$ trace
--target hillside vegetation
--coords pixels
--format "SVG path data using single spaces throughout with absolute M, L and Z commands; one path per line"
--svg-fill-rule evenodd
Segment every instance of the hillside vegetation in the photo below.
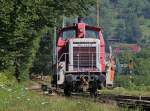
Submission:
M 14 75 L 18 73 L 21 80 L 28 79 L 29 73 L 39 73 L 50 74 L 52 67 L 52 56 L 53 52 L 52 48 L 54 45 L 53 41 L 54 31 L 54 27 L 59 28 L 62 24 L 62 16 L 76 18 L 76 16 L 80 16 L 87 17 L 86 20 L 89 23 L 87 24 L 96 25 L 95 18 L 90 18 L 96 16 L 96 0 L 79 0 L 73 1 L 63 0 L 59 1 L 53 0 L 39 0 L 41 1 L 33 0 L 22 1 L 18 0 L 1 0 L 0 11 L 0 73 L 1 77 L 6 78 L 2 75 Z M 136 43 L 141 45 L 143 51 L 139 55 L 131 56 L 137 61 L 136 74 L 149 73 L 149 65 L 143 65 L 144 63 L 149 64 L 149 45 L 150 31 L 149 33 L 150 25 L 150 0 L 100 0 L 100 21 L 100 25 L 103 29 L 104 37 L 106 41 L 106 45 L 109 45 L 107 39 L 112 38 L 118 39 L 124 43 Z M 144 68 L 144 71 L 140 70 Z

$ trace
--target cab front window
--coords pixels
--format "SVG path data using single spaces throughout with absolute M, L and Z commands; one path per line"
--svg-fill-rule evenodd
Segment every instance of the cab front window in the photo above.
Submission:
M 98 40 L 99 36 L 99 32 L 98 31 L 86 29 L 85 39 L 86 38 L 97 38 Z

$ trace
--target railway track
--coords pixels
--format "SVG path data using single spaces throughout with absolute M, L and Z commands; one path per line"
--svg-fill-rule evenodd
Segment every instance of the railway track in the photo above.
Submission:
M 102 94 L 98 96 L 98 99 L 101 100 L 107 100 L 105 101 L 110 100 L 112 100 L 116 102 L 119 106 L 123 106 L 134 107 L 144 108 L 142 109 L 147 110 L 149 111 L 150 109 L 150 97 L 138 96 L 134 96 L 120 95 L 108 95 L 110 94 L 105 95 L 103 94 L 102 96 Z
M 125 107 L 123 106 L 130 108 L 139 108 L 144 110 L 145 111 L 150 111 L 150 97 L 142 96 L 134 96 L 120 95 L 104 94 L 98 94 L 96 98 L 95 96 L 94 99 L 92 96 L 92 100 L 94 100 L 96 102 L 105 103 L 109 103 L 113 104 L 114 103 L 118 105 L 118 106 Z M 77 98 L 75 97 L 80 98 L 78 97 L 85 98 L 89 98 L 87 99 L 91 98 L 89 94 L 84 94 L 74 93 L 73 92 L 72 97 Z
M 135 108 L 139 108 L 144 110 L 145 111 L 150 111 L 150 95 L 149 97 L 145 96 L 132 96 L 122 95 L 106 94 L 99 94 L 95 97 L 91 97 L 90 94 L 91 93 L 72 93 L 71 97 L 75 99 L 87 99 L 92 101 L 93 100 L 94 102 L 107 103 L 112 104 L 116 104 L 121 107 Z M 50 87 L 46 85 L 42 82 L 40 82 L 36 83 L 40 85 L 41 86 L 36 89 L 32 89 L 35 90 L 37 90 L 42 92 L 43 88 L 43 86 L 44 86 L 48 87 L 43 90 L 46 92 L 47 90 L 47 93 L 43 93 L 44 94 L 48 95 L 52 95 L 52 93 L 56 93 L 54 94 L 57 95 L 64 96 L 63 91 L 62 89 L 57 89 L 54 87 Z

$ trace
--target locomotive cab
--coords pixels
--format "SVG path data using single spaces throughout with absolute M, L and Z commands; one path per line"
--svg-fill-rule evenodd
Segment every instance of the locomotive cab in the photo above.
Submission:
M 78 23 L 73 26 L 65 27 L 60 30 L 58 34 L 57 44 L 56 51 L 56 58 L 57 58 L 56 62 L 56 66 L 55 68 L 57 77 L 55 77 L 57 82 L 56 83 L 58 87 L 64 88 L 64 92 L 69 95 L 69 91 L 85 91 L 95 88 L 93 87 L 100 88 L 104 85 L 105 85 L 106 78 L 105 65 L 105 44 L 102 33 L 101 28 L 90 26 L 84 23 Z

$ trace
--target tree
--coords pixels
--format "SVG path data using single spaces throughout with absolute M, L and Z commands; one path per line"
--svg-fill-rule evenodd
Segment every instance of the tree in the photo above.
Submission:
M 48 33 L 42 36 L 44 37 L 41 38 L 40 45 L 40 46 L 37 52 L 36 56 L 34 60 L 34 63 L 32 68 L 32 72 L 36 74 L 44 74 L 46 75 L 51 73 L 52 72 L 51 68 L 52 70 L 52 51 L 53 47 L 52 44 L 49 43 L 52 43 L 53 40 L 50 40 L 50 32 Z
M 118 24 L 115 30 L 116 34 L 116 38 L 120 40 L 120 42 L 124 42 L 126 38 L 126 32 L 125 27 L 126 29 L 124 20 L 121 19 L 118 23 Z
M 113 26 L 112 22 L 113 16 L 111 6 L 109 0 L 102 0 L 100 4 L 101 8 L 100 6 L 100 23 L 103 28 L 104 32 L 104 34 L 105 36 L 103 37 L 108 37 L 106 38 L 110 37 L 113 32 L 112 29 L 112 24 Z
M 143 48 L 141 52 L 135 56 L 136 65 L 136 69 L 135 67 L 136 74 L 142 75 L 146 77 L 149 77 L 150 69 L 150 57 L 149 59 L 150 55 L 150 51 L 149 53 L 150 48 Z
M 129 42 L 137 42 L 138 39 L 139 41 L 139 39 L 142 35 L 139 24 L 137 17 L 137 15 L 132 13 L 128 15 L 125 21 L 126 27 L 126 41 Z
M 144 36 L 146 37 L 141 38 L 138 42 L 139 45 L 143 48 L 150 48 L 150 35 L 148 38 L 148 36 Z
M 143 3 L 143 1 L 138 0 L 128 1 L 130 0 L 126 0 L 122 1 L 118 1 L 118 8 L 117 6 L 119 14 L 118 15 L 118 20 L 119 18 L 122 22 L 123 23 L 119 23 L 116 29 L 117 33 L 116 32 L 116 36 L 120 36 L 121 35 L 123 39 L 122 41 L 130 43 L 136 43 L 142 36 L 142 35 L 139 23 L 138 17 L 141 13 L 143 6 L 144 8 Z M 124 31 L 121 33 L 123 33 L 122 35 L 118 33 L 120 33 L 120 31 Z
M 33 0 L 0 0 L 1 5 L 0 6 L 0 21 L 1 25 L 0 30 L 0 63 L 1 61 L 0 68 L 1 70 L 5 70 L 14 69 L 14 62 L 16 59 L 19 61 L 20 67 L 19 66 L 20 74 L 21 78 L 27 78 L 28 76 L 29 70 L 31 67 L 37 51 L 38 50 L 40 41 L 43 34 L 52 29 L 54 25 L 58 25 L 53 21 L 61 19 L 60 18 L 61 13 L 62 15 L 62 10 L 66 15 L 75 14 L 81 14 L 85 13 L 87 9 L 93 2 L 93 0 L 89 0 L 85 1 L 81 0 L 72 1 L 64 0 L 39 0 L 41 1 Z M 11 72 L 14 73 L 14 71 Z

